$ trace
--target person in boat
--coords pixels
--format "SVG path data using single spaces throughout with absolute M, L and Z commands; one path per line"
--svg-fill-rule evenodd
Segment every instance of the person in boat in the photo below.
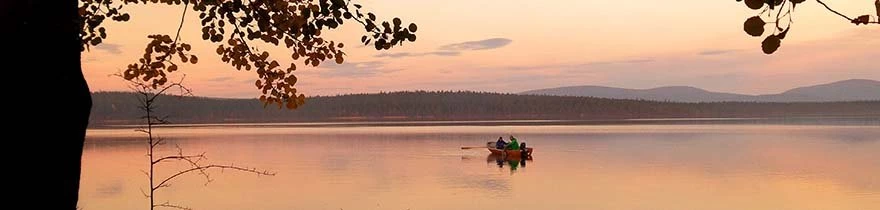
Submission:
M 510 141 L 511 141 L 506 147 L 507 150 L 520 150 L 520 146 L 515 137 L 511 136 L 510 137 Z
M 507 145 L 507 141 L 506 143 L 503 139 L 503 137 L 499 137 L 497 141 L 496 142 L 496 149 L 504 149 Z

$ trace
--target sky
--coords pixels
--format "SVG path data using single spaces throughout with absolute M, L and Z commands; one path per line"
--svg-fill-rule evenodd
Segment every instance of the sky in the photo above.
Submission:
M 597 85 L 628 88 L 649 88 L 661 86 L 693 86 L 713 91 L 749 94 L 779 93 L 791 88 L 850 79 L 880 79 L 880 25 L 856 26 L 829 12 L 813 0 L 800 4 L 793 13 L 794 24 L 780 48 L 773 56 L 761 53 L 761 37 L 752 37 L 743 32 L 743 21 L 759 13 L 734 0 L 689 0 L 667 1 L 645 0 L 617 1 L 558 0 L 549 5 L 546 1 L 454 0 L 435 1 L 413 0 L 353 0 L 386 21 L 394 17 L 418 24 L 417 41 L 385 51 L 359 46 L 364 27 L 348 22 L 337 31 L 324 31 L 325 37 L 345 43 L 346 61 L 342 65 L 327 61 L 318 67 L 306 67 L 301 60 L 289 60 L 289 50 L 282 47 L 261 46 L 283 61 L 297 63 L 298 91 L 309 96 L 411 90 L 466 90 L 514 93 L 534 89 L 578 85 Z M 92 91 L 110 91 L 127 90 L 125 81 L 109 75 L 119 72 L 142 55 L 150 34 L 175 34 L 183 6 L 126 6 L 132 17 L 127 23 L 106 23 L 108 37 L 101 45 L 83 53 L 83 70 Z M 193 45 L 193 51 L 199 58 L 199 64 L 182 66 L 172 77 L 186 76 L 184 83 L 198 96 L 252 98 L 261 95 L 254 85 L 256 72 L 240 71 L 222 62 L 214 51 L 218 45 L 202 40 L 197 13 L 189 13 L 185 20 L 180 40 Z M 875 13 L 872 0 L 839 0 L 826 2 L 834 9 L 850 16 Z

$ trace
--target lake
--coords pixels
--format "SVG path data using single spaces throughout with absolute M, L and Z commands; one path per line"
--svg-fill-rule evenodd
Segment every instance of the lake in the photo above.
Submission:
M 681 124 L 585 125 L 465 125 L 377 126 L 344 124 L 333 126 L 258 125 L 219 125 L 168 127 L 157 129 L 156 134 L 169 139 L 161 154 L 176 153 L 175 144 L 190 154 L 206 153 L 209 162 L 259 168 L 275 172 L 276 176 L 262 176 L 234 171 L 212 171 L 210 184 L 196 174 L 185 176 L 157 192 L 157 204 L 167 201 L 197 209 L 258 209 L 271 210 L 310 209 L 612 209 L 831 209 L 880 209 L 880 125 Z M 84 155 L 79 207 L 88 210 L 113 209 L 147 209 L 149 201 L 141 191 L 148 191 L 148 180 L 141 170 L 148 170 L 147 144 L 142 136 L 131 128 L 106 128 L 88 130 Z M 500 160 L 485 149 L 461 149 L 462 146 L 481 146 L 502 136 L 513 135 L 535 149 L 532 160 Z M 165 176 L 184 165 L 169 163 L 160 166 L 157 173 Z

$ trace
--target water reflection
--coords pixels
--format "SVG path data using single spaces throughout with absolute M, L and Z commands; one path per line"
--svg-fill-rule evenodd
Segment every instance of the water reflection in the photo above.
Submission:
M 505 168 L 505 164 L 510 170 L 512 172 L 516 171 L 519 168 L 526 168 L 527 162 L 531 162 L 533 160 L 532 156 L 520 157 L 516 157 L 504 156 L 497 154 L 490 154 L 486 157 L 487 163 L 494 163 L 500 168 Z
M 526 126 L 514 127 L 492 126 L 304 128 L 169 128 L 161 133 L 189 152 L 207 152 L 212 162 L 242 164 L 278 172 L 275 177 L 256 177 L 234 173 L 216 173 L 215 181 L 206 186 L 199 176 L 186 176 L 161 195 L 163 200 L 179 200 L 196 209 L 375 209 L 440 209 L 481 210 L 504 209 L 710 209 L 727 210 L 750 209 L 880 209 L 880 131 L 879 127 L 833 126 L 639 125 L 635 126 Z M 125 135 L 139 135 L 128 129 L 91 131 L 84 150 L 82 179 L 79 206 L 89 210 L 116 209 L 143 209 L 146 200 L 139 190 L 148 185 L 140 171 L 146 167 L 144 143 Z M 540 150 L 540 164 L 529 158 L 507 158 L 491 154 L 485 149 L 461 150 L 461 145 L 477 145 L 502 133 L 513 131 Z M 511 207 L 510 200 L 525 201 Z

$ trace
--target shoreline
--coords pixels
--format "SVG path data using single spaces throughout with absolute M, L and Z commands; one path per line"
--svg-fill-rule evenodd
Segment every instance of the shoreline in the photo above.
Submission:
M 174 128 L 191 127 L 195 128 L 204 127 L 265 127 L 269 128 L 276 127 L 379 127 L 412 126 L 540 126 L 563 125 L 661 125 L 716 124 L 720 125 L 729 124 L 758 124 L 781 125 L 848 125 L 869 126 L 873 125 L 880 126 L 880 116 L 794 116 L 792 117 L 759 117 L 737 118 L 653 118 L 619 119 L 575 120 L 465 120 L 457 121 L 453 120 L 423 121 L 331 121 L 309 122 L 268 122 L 262 123 L 258 122 L 236 123 L 186 123 L 161 125 L 157 127 Z M 87 129 L 107 129 L 136 128 L 142 126 L 138 124 L 105 124 L 103 125 L 92 125 Z

